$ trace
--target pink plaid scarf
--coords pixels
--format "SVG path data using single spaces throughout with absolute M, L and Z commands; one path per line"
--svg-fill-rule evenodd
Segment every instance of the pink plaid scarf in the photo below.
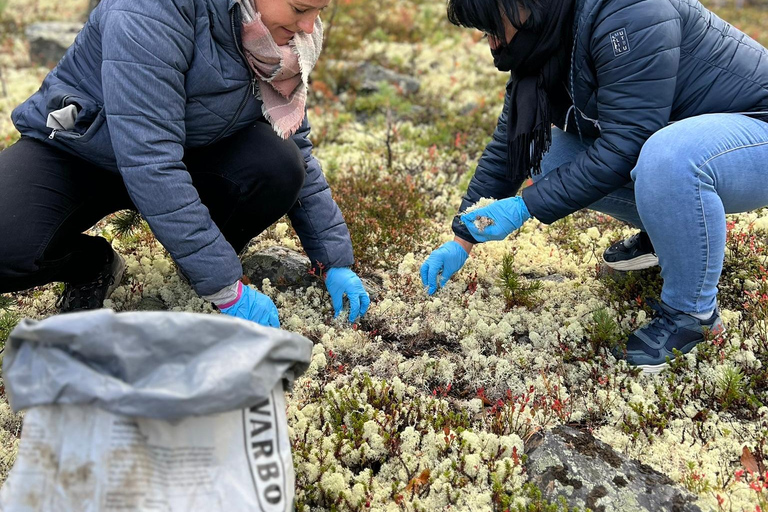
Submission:
M 319 17 L 315 20 L 315 27 L 312 35 L 301 32 L 296 33 L 288 45 L 278 46 L 262 21 L 260 13 L 256 11 L 252 0 L 239 0 L 243 15 L 242 43 L 248 63 L 254 73 L 258 83 L 263 114 L 281 138 L 286 139 L 298 130 L 304 120 L 309 75 L 318 60 L 322 47 L 323 27 Z

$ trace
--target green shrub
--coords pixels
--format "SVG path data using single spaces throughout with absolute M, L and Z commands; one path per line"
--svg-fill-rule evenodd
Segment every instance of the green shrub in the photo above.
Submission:
M 522 277 L 515 269 L 514 264 L 514 253 L 507 253 L 502 260 L 502 266 L 499 278 L 499 283 L 502 288 L 507 309 L 517 306 L 525 307 L 531 309 L 537 305 L 535 294 L 541 289 L 542 283 L 539 281 L 526 282 Z

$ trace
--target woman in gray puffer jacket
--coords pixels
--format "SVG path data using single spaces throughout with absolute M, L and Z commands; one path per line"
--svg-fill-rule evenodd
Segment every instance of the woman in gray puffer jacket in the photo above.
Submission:
M 704 339 L 704 332 L 723 329 L 715 298 L 724 257 L 727 213 L 742 212 L 768 205 L 768 90 L 768 52 L 762 46 L 709 11 L 695 0 L 448 0 L 449 17 L 453 23 L 486 31 L 496 67 L 511 72 L 504 108 L 492 140 L 481 159 L 460 209 L 464 210 L 484 197 L 501 200 L 456 218 L 453 225 L 455 240 L 435 250 L 422 266 L 422 278 L 431 293 L 462 266 L 473 244 L 505 238 L 532 216 L 547 224 L 583 208 L 598 210 L 637 226 L 643 233 L 608 249 L 603 257 L 609 265 L 625 270 L 660 263 L 664 281 L 661 302 L 652 304 L 658 313 L 651 322 L 630 335 L 625 352 L 616 354 L 647 372 L 659 372 L 676 350 L 686 354 Z M 531 175 L 534 183 L 515 196 L 523 181 Z
M 81 234 L 108 213 L 127 208 L 139 210 L 198 294 L 212 301 L 225 313 L 278 327 L 278 311 L 270 299 L 240 281 L 243 272 L 238 255 L 251 239 L 287 213 L 315 267 L 327 270 L 326 281 L 337 316 L 345 293 L 350 300 L 350 321 L 365 313 L 369 300 L 360 280 L 349 268 L 354 262 L 349 232 L 312 151 L 305 108 L 308 75 L 317 60 L 322 44 L 322 27 L 318 15 L 330 0 L 102 0 L 69 50 L 35 94 L 13 111 L 13 121 L 23 137 L 0 155 L 0 287 L 0 292 L 16 291 L 54 281 L 66 282 L 61 311 L 98 308 L 119 281 L 124 263 L 104 238 Z

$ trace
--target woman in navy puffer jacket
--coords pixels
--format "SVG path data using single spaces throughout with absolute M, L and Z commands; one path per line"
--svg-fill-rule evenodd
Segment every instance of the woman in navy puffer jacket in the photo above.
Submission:
M 630 335 L 625 352 L 615 354 L 647 372 L 659 372 L 676 350 L 686 354 L 704 339 L 704 332 L 723 329 L 715 298 L 724 257 L 727 213 L 743 212 L 768 205 L 768 87 L 768 53 L 765 48 L 706 9 L 696 0 L 448 0 L 449 19 L 457 24 L 485 31 L 497 68 L 511 72 L 504 108 L 492 140 L 483 155 L 462 204 L 461 211 L 484 197 L 500 200 L 456 218 L 453 225 L 455 239 L 436 249 L 422 266 L 422 277 L 431 294 L 464 264 L 473 244 L 505 238 L 532 216 L 547 224 L 585 207 L 609 214 L 640 228 L 642 233 L 609 248 L 603 256 L 607 265 L 626 271 L 660 263 L 664 281 L 661 302 L 652 304 L 658 312 L 651 322 Z M 515 196 L 524 180 L 531 175 L 534 183 Z
M 138 210 L 196 291 L 226 313 L 278 327 L 278 311 L 270 299 L 240 281 L 243 271 L 237 254 L 255 237 L 287 212 L 313 264 L 327 271 L 326 282 L 337 315 L 345 293 L 350 301 L 350 321 L 365 313 L 369 300 L 360 280 L 348 267 L 354 263 L 350 235 L 317 161 L 313 158 L 305 107 L 308 75 L 317 60 L 322 44 L 322 26 L 317 16 L 330 0 L 102 0 L 69 50 L 32 97 L 15 109 L 11 117 L 23 137 L 0 155 L 0 287 L 0 292 L 16 291 L 54 281 L 66 282 L 61 311 L 98 308 L 119 282 L 124 264 L 104 238 L 81 234 L 108 213 L 127 208 Z

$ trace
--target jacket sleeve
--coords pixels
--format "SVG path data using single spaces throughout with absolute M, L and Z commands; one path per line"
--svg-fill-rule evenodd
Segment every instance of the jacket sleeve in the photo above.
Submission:
M 185 75 L 194 51 L 194 9 L 192 0 L 116 0 L 111 4 L 102 21 L 102 74 L 105 113 L 118 167 L 132 200 L 158 239 L 178 264 L 199 295 L 212 295 L 242 277 L 242 268 L 234 250 L 211 219 L 209 212 L 202 203 L 183 162 L 185 134 Z
M 588 149 L 523 191 L 523 198 L 530 213 L 542 222 L 551 223 L 589 205 L 630 181 L 630 173 L 636 162 L 643 144 L 650 136 L 669 122 L 674 98 L 679 62 L 681 38 L 681 23 L 678 12 L 664 0 L 645 0 L 631 3 L 616 2 L 615 11 L 602 17 L 593 28 L 588 51 L 595 68 L 597 80 L 597 104 L 600 135 Z M 629 51 L 614 51 L 611 35 L 624 29 L 629 45 Z
M 306 114 L 303 123 L 292 139 L 297 145 L 303 155 L 306 165 L 306 177 L 297 202 L 288 213 L 289 218 L 301 241 L 303 247 L 315 268 L 320 264 L 325 268 L 350 266 L 354 264 L 353 250 L 349 231 L 338 206 L 331 195 L 331 191 L 318 161 L 312 154 L 313 145 L 309 139 L 310 127 Z
M 462 200 L 459 212 L 462 212 L 482 198 L 502 199 L 513 196 L 521 186 L 523 180 L 511 181 L 507 176 L 507 113 L 510 94 L 506 94 L 503 108 L 491 140 L 486 147 L 479 161 L 474 175 Z M 457 215 L 453 219 L 452 228 L 455 235 L 472 243 L 477 243 Z

